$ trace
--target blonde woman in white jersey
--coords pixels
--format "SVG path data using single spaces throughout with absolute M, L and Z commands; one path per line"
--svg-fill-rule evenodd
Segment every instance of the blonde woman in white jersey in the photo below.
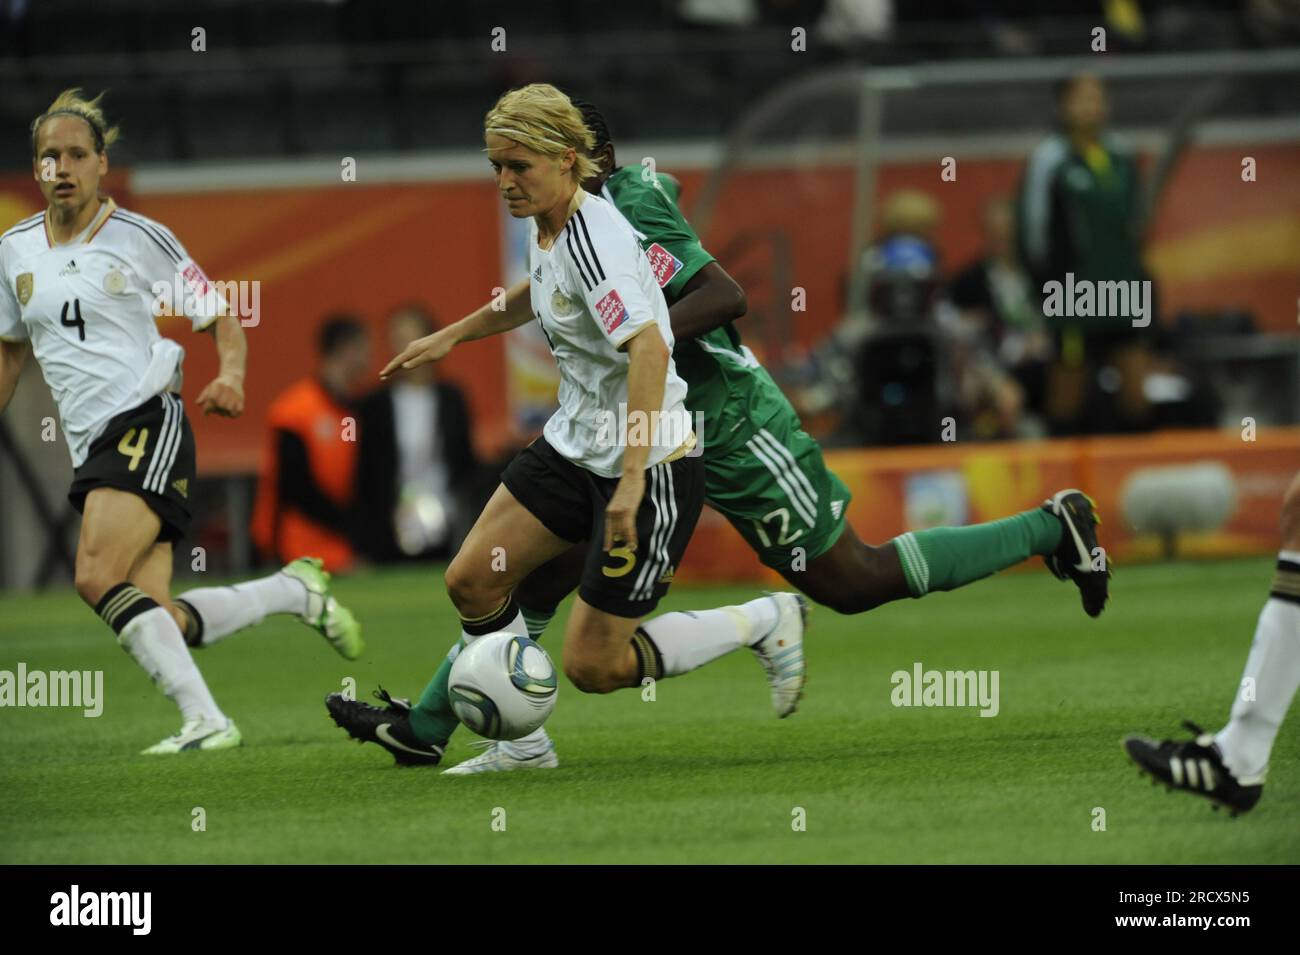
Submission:
M 529 267 L 531 308 L 486 309 L 414 343 L 390 362 L 381 375 L 444 358 L 454 345 L 507 331 L 535 318 L 542 325 L 561 373 L 560 407 L 534 443 L 515 457 L 446 573 L 447 590 L 461 617 L 461 644 L 496 631 L 528 634 L 511 592 L 528 573 L 581 541 L 588 542 L 587 560 L 564 639 L 563 667 L 572 684 L 584 692 L 603 693 L 685 673 L 743 645 L 753 648 L 767 671 L 775 696 L 789 697 L 783 714 L 793 710 L 804 680 L 802 641 L 806 605 L 797 594 L 776 594 L 734 607 L 646 618 L 667 591 L 703 505 L 704 473 L 683 401 L 687 390 L 670 357 L 673 339 L 666 302 L 631 226 L 611 204 L 579 186 L 592 172 L 592 139 L 578 109 L 556 87 L 538 83 L 505 93 L 485 118 L 486 152 L 511 216 L 530 219 Z M 447 701 L 446 680 L 455 647 L 415 705 L 385 695 L 382 708 L 333 694 L 326 701 L 333 719 L 356 739 L 380 743 L 401 763 L 436 765 L 456 719 Z M 541 728 L 522 740 L 489 744 L 485 753 L 454 768 L 459 773 L 557 765 L 553 745 Z
M 73 88 L 62 93 L 31 126 L 33 170 L 48 208 L 18 223 L 0 236 L 0 413 L 9 404 L 29 351 L 33 352 L 56 401 L 75 472 L 69 498 L 83 515 L 74 573 L 77 592 L 114 631 L 120 644 L 182 712 L 182 730 L 143 751 L 149 755 L 240 746 L 240 730 L 218 707 L 188 649 L 207 646 L 273 613 L 293 613 L 323 634 L 341 654 L 353 659 L 363 648 L 357 624 L 329 595 L 329 576 L 314 559 L 300 558 L 270 577 L 228 587 L 196 589 L 171 599 L 172 545 L 186 534 L 191 518 L 189 499 L 195 477 L 194 439 L 180 395 L 182 347 L 158 334 L 156 304 L 165 304 L 189 319 L 194 330 L 213 334 L 221 371 L 194 399 L 204 412 L 234 418 L 242 412 L 246 345 L 242 327 L 173 234 L 158 223 L 123 209 L 98 191 L 118 129 L 107 125 L 98 98 L 86 100 Z

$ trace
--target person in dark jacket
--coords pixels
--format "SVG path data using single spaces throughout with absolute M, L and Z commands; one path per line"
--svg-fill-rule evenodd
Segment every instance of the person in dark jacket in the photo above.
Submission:
M 353 537 L 357 550 L 368 560 L 380 563 L 412 559 L 440 559 L 452 555 L 479 510 L 476 474 L 479 470 L 471 439 L 471 422 L 466 400 L 458 387 L 435 379 L 435 366 L 430 363 L 365 396 L 359 407 L 359 438 Z M 402 306 L 389 315 L 388 329 L 393 351 L 399 351 L 407 342 L 430 334 L 437 328 L 430 314 L 420 305 Z

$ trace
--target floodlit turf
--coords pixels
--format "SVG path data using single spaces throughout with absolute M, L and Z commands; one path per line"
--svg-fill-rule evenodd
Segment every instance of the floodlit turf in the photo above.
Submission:
M 561 769 L 457 778 L 426 769 L 398 769 L 379 747 L 353 744 L 327 717 L 322 698 L 350 675 L 363 695 L 380 682 L 395 693 L 416 695 L 455 635 L 455 617 L 434 568 L 340 581 L 336 594 L 361 617 L 371 649 L 357 664 L 340 660 L 316 634 L 283 617 L 197 655 L 218 700 L 244 731 L 242 750 L 164 757 L 135 755 L 179 726 L 175 712 L 71 593 L 4 597 L 0 625 L 0 669 L 104 669 L 106 705 L 99 719 L 57 709 L 0 709 L 0 861 L 46 863 L 914 862 L 1300 863 L 1300 715 L 1283 725 L 1263 799 L 1254 812 L 1233 821 L 1192 796 L 1151 787 L 1122 756 L 1118 739 L 1128 731 L 1167 736 L 1185 716 L 1216 729 L 1226 717 L 1270 578 L 1270 560 L 1120 568 L 1109 611 L 1097 622 L 1082 615 L 1075 590 L 1042 572 L 1014 574 L 849 619 L 818 607 L 808 636 L 810 679 L 801 710 L 784 722 L 773 718 L 762 672 L 747 650 L 659 687 L 652 703 L 630 689 L 608 697 L 584 696 L 564 681 L 550 728 L 559 743 Z M 983 719 L 973 709 L 895 708 L 890 676 L 918 662 L 927 669 L 998 670 L 1000 713 Z M 757 588 L 678 588 L 665 609 L 706 608 L 749 598 Z M 448 765 L 474 753 L 462 729 L 449 752 Z M 196 806 L 206 814 L 206 832 L 191 828 Z M 1105 831 L 1093 831 L 1096 807 L 1105 811 Z M 558 624 L 544 642 L 558 649 Z M 807 830 L 793 829 L 801 809 Z

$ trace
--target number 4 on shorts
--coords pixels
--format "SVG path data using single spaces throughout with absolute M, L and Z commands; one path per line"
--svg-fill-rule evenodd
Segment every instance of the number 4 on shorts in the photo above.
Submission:
M 137 437 L 137 428 L 131 428 L 123 435 L 116 449 L 131 460 L 128 471 L 135 472 L 146 450 L 149 431 L 148 427 L 140 429 Z

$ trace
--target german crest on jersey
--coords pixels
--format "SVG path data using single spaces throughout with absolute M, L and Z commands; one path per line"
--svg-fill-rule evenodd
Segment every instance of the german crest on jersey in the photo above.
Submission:
M 29 272 L 18 275 L 16 282 L 16 293 L 19 303 L 24 306 L 29 302 L 33 292 L 34 274 Z
M 565 317 L 574 313 L 577 309 L 572 300 L 557 287 L 553 292 L 551 298 L 551 311 L 558 317 Z
M 122 294 L 125 290 L 127 286 L 126 276 L 120 271 L 116 269 L 111 269 L 105 276 L 103 280 L 103 287 L 106 292 L 111 294 L 118 295 Z
M 684 263 L 670 252 L 657 242 L 646 249 L 646 254 L 658 285 L 663 289 L 683 267 Z

